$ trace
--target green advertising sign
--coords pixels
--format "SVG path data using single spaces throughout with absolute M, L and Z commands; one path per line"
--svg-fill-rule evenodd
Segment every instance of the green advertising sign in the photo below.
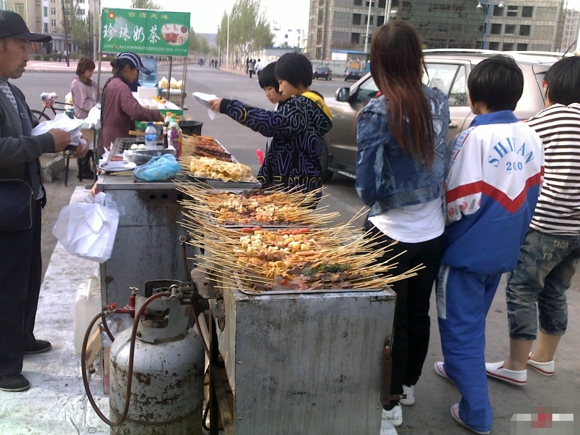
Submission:
M 134 9 L 120 9 L 104 8 L 102 12 L 101 41 L 101 51 L 105 53 L 115 53 L 130 51 L 146 55 L 187 56 L 189 45 L 190 13 L 182 12 L 169 12 L 156 10 Z

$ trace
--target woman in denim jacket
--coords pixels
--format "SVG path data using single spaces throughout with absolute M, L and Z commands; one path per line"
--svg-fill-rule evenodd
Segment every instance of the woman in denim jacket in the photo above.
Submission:
M 443 235 L 445 224 L 442 207 L 443 185 L 446 167 L 445 158 L 448 129 L 450 118 L 447 98 L 441 91 L 422 85 L 423 59 L 420 37 L 414 28 L 402 20 L 397 20 L 380 27 L 373 37 L 371 45 L 371 73 L 382 95 L 368 102 L 357 116 L 357 192 L 362 201 L 371 208 L 366 226 L 368 230 L 367 236 L 378 236 L 382 246 L 397 242 L 381 261 L 387 261 L 398 254 L 394 275 L 421 264 L 425 266 L 415 277 L 394 283 L 393 290 L 398 294 L 395 317 L 391 395 L 406 394 L 406 398 L 395 400 L 384 406 L 380 435 L 397 435 L 394 427 L 403 424 L 401 405 L 413 405 L 415 401 L 414 386 L 419 379 L 428 348 L 430 326 L 429 299 L 443 247 Z

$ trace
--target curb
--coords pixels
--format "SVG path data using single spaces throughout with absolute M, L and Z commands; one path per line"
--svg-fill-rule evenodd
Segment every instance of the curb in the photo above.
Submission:
M 53 182 L 56 175 L 60 172 L 64 171 L 65 167 L 65 159 L 61 153 L 52 153 L 50 154 L 43 154 L 44 158 L 41 159 L 41 166 L 44 182 Z

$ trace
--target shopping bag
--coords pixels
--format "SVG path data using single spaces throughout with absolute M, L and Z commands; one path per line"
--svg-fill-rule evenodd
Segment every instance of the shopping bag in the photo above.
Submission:
M 180 164 L 176 160 L 174 156 L 170 154 L 162 154 L 164 155 L 154 157 L 148 162 L 136 168 L 134 172 L 135 177 L 141 180 L 148 181 L 164 181 L 173 179 L 181 168 Z
M 111 257 L 119 220 L 119 213 L 117 205 L 106 193 L 100 192 L 95 197 L 88 195 L 84 202 L 71 204 L 62 209 L 52 231 L 54 235 L 69 253 L 76 256 L 101 263 L 105 262 Z

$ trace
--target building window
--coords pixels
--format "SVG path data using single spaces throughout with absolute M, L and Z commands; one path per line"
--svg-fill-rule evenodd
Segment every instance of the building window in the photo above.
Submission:
M 360 25 L 361 23 L 361 14 L 353 14 L 352 24 L 355 25 Z
M 528 44 L 524 43 L 518 43 L 517 46 L 517 51 L 527 51 L 528 47 Z
M 357 6 L 362 6 L 362 0 L 354 0 L 354 5 Z
M 510 17 L 517 17 L 518 15 L 518 11 L 519 7 L 517 6 L 508 6 L 507 9 L 507 16 Z
M 360 38 L 360 33 L 351 33 L 351 43 L 355 44 L 359 44 Z
M 532 17 L 533 15 L 533 6 L 523 6 L 521 16 L 524 17 Z
M 503 46 L 503 50 L 506 51 L 512 51 L 513 49 L 513 43 L 504 43 Z
M 43 31 L 44 33 L 48 33 L 48 23 L 44 23 L 43 26 L 44 30 Z
M 380 15 L 378 16 L 377 17 L 377 26 L 382 26 L 384 23 L 384 16 Z
M 491 34 L 496 34 L 494 35 L 501 34 L 502 24 L 497 23 L 493 23 L 491 27 Z
M 522 36 L 529 36 L 530 34 L 530 30 L 531 26 L 529 25 L 520 25 L 519 35 Z
M 385 8 L 386 6 L 386 0 L 379 0 L 378 7 L 381 8 Z
M 56 27 L 56 20 L 52 19 L 51 22 L 51 27 L 54 28 Z
M 43 15 L 44 17 L 48 17 L 48 7 L 44 6 L 43 9 Z
M 493 16 L 504 16 L 504 11 L 505 7 L 500 8 L 498 7 L 494 7 L 493 10 Z
M 499 42 L 489 42 L 489 49 L 492 50 L 499 50 Z
M 51 8 L 51 15 L 56 15 L 56 8 Z
M 375 7 L 375 3 L 373 0 L 372 2 L 366 1 L 366 5 L 364 6 L 369 7 L 369 3 L 372 3 L 371 7 Z
M 515 34 L 516 32 L 516 27 L 517 26 L 513 25 L 506 24 L 505 27 L 505 34 Z
M 56 0 L 52 0 L 49 2 L 53 3 L 56 3 Z
M 368 19 L 368 15 L 365 15 L 365 19 L 364 22 L 365 26 L 367 24 L 369 20 Z M 373 25 L 374 18 L 372 15 L 370 18 L 370 25 Z

